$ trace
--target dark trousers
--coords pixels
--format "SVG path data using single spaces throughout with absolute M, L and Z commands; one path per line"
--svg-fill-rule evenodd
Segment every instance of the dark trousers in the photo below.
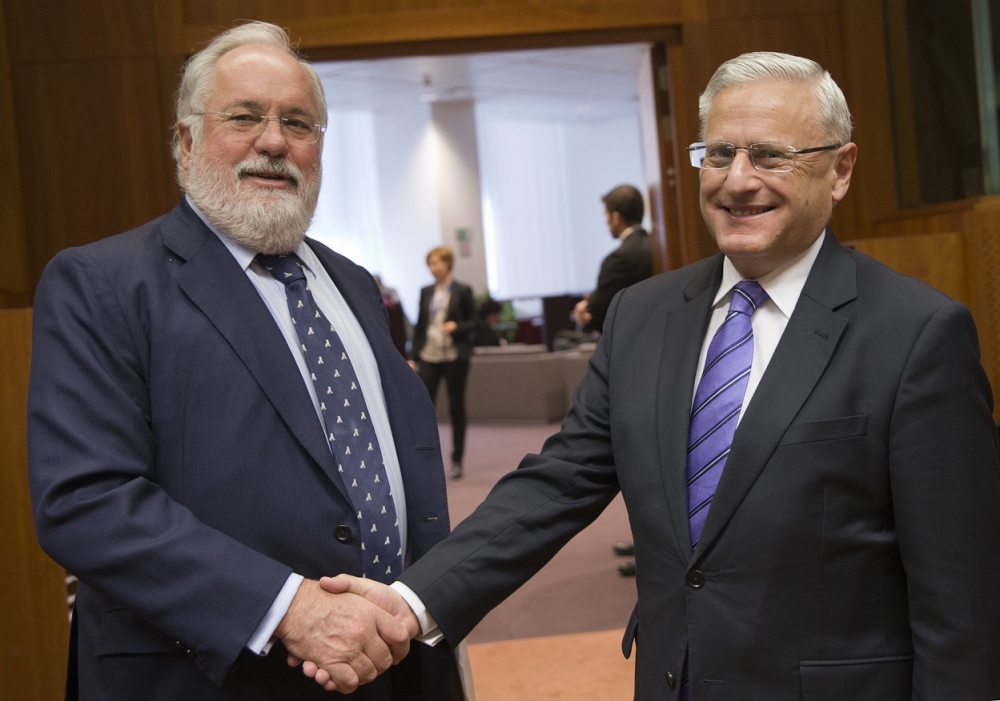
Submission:
M 452 461 L 461 463 L 464 452 L 466 425 L 465 392 L 470 362 L 469 360 L 459 360 L 441 363 L 431 363 L 420 360 L 418 373 L 428 390 L 432 401 L 436 401 L 438 387 L 442 378 L 444 378 L 448 394 L 452 424 L 453 442 Z

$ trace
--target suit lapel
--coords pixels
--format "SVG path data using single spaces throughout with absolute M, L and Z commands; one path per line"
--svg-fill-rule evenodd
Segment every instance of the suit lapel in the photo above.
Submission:
M 667 498 L 679 552 L 691 554 L 686 479 L 687 437 L 694 379 L 700 352 L 700 342 L 678 342 L 682 338 L 703 339 L 711 313 L 713 298 L 721 280 L 722 256 L 718 256 L 713 263 L 708 265 L 691 280 L 682 292 L 686 303 L 668 311 L 662 339 L 657 396 L 657 424 L 659 428 L 660 463 L 664 467 Z
M 385 311 L 381 305 L 381 299 L 374 282 L 366 273 L 362 274 L 357 268 L 338 259 L 338 255 L 312 239 L 308 239 L 307 243 L 319 259 L 360 325 L 375 357 L 380 370 L 384 373 L 386 357 L 385 352 L 390 347 L 398 354 L 393 345 L 389 334 Z M 363 294 L 365 288 L 369 288 L 370 294 Z
M 847 325 L 847 318 L 835 312 L 838 308 L 856 298 L 856 268 L 853 260 L 841 247 L 828 229 L 827 235 L 786 328 L 736 431 L 728 460 L 716 492 L 694 556 L 695 560 L 709 548 L 725 527 L 760 474 L 787 429 L 823 374 Z
M 210 321 L 238 355 L 295 437 L 347 497 L 346 491 L 337 473 L 321 426 L 301 375 L 285 340 L 255 288 L 223 243 L 211 232 L 186 204 L 182 203 L 164 223 L 162 231 L 164 244 L 188 262 L 178 270 L 176 279 L 183 291 Z

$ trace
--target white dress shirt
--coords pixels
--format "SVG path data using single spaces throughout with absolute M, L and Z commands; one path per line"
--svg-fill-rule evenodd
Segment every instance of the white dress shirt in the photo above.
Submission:
M 750 374 L 739 419 L 741 420 L 794 310 L 805 283 L 825 238 L 825 232 L 821 232 L 816 241 L 804 252 L 757 280 L 768 294 L 768 298 L 751 316 L 754 339 L 753 357 Z M 713 302 L 713 310 L 702 346 L 694 381 L 695 392 L 702 376 L 709 345 L 727 315 L 733 287 L 744 278 L 737 271 L 729 259 L 725 257 L 721 284 Z
M 377 362 L 360 324 L 320 261 L 306 243 L 302 242 L 294 252 L 304 264 L 309 287 L 317 304 L 336 329 L 346 349 L 359 381 L 379 443 L 397 515 L 403 552 L 407 552 L 407 530 L 406 505 L 401 472 L 390 425 Z M 319 399 L 287 306 L 285 286 L 256 261 L 254 253 L 220 233 L 188 198 L 191 208 L 224 244 L 240 265 L 260 295 L 282 333 L 308 390 L 319 421 L 323 422 Z M 292 573 L 247 645 L 248 649 L 258 654 L 266 654 L 271 647 L 273 632 L 285 614 L 303 579 L 301 575 Z

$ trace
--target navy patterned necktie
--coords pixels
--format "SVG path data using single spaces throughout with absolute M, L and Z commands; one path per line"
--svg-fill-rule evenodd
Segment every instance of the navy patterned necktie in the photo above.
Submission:
M 285 285 L 287 303 L 318 397 L 330 448 L 357 515 L 362 541 L 362 575 L 383 582 L 392 582 L 402 570 L 402 550 L 396 512 L 378 441 L 359 381 L 339 335 L 320 310 L 309 289 L 301 262 L 296 255 L 276 256 L 258 254 L 257 259 L 273 277 Z
M 708 346 L 704 370 L 696 391 L 690 420 L 687 461 L 687 480 L 690 532 L 692 547 L 697 545 L 713 497 L 725 466 L 742 407 L 753 356 L 753 333 L 750 316 L 768 297 L 760 284 L 752 280 L 743 280 L 734 287 L 728 315 Z

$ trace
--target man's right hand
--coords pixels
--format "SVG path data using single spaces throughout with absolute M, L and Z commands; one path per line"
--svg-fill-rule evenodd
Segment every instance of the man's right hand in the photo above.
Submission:
M 406 602 L 392 587 L 371 579 L 361 578 L 345 574 L 334 577 L 322 577 L 319 582 L 322 589 L 331 593 L 338 593 L 348 592 L 361 596 L 394 616 L 398 621 L 404 625 L 411 639 L 417 637 L 421 631 L 417 618 Z
M 348 592 L 332 593 L 323 590 L 316 580 L 304 580 L 275 632 L 288 650 L 291 662 L 307 660 L 314 664 L 325 689 L 351 693 L 361 684 L 367 683 L 405 657 L 409 649 L 410 632 L 396 617 L 362 597 Z

